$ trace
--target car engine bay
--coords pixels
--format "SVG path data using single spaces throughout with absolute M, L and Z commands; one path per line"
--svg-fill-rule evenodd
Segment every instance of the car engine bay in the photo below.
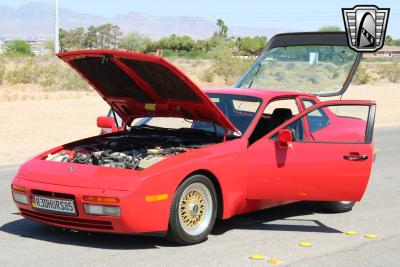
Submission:
M 171 129 L 167 131 L 159 130 L 150 134 L 145 134 L 145 131 L 134 134 L 130 133 L 126 133 L 108 136 L 98 136 L 92 141 L 88 141 L 82 144 L 78 144 L 64 147 L 62 150 L 55 153 L 46 155 L 43 159 L 51 161 L 75 163 L 117 168 L 140 170 L 147 168 L 165 159 L 202 147 L 212 144 L 216 142 L 211 136 L 201 136 L 185 131 L 183 133 L 179 130 Z

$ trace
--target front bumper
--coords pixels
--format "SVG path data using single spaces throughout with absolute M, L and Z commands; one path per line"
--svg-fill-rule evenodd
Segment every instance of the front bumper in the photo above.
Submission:
M 28 197 L 28 204 L 15 203 L 23 217 L 46 224 L 64 228 L 84 231 L 107 232 L 129 234 L 155 233 L 166 232 L 168 227 L 169 207 L 170 201 L 146 202 L 144 194 L 134 194 L 128 191 L 123 191 L 99 189 L 85 188 L 48 184 L 36 182 L 20 178 L 14 178 L 13 184 L 21 186 L 27 190 L 25 192 Z M 32 207 L 32 202 L 31 198 L 33 194 L 39 195 L 43 194 L 54 197 L 62 197 L 74 200 L 77 212 L 77 216 L 62 215 L 38 210 Z M 89 215 L 84 212 L 84 203 L 90 203 L 84 201 L 82 196 L 94 196 L 117 197 L 120 201 L 121 216 L 107 216 Z

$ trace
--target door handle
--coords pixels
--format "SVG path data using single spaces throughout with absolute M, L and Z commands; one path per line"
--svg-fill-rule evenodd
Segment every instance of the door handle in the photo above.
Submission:
M 360 155 L 354 154 L 356 155 L 345 155 L 342 157 L 346 160 L 359 161 L 363 160 L 367 160 L 368 158 L 368 156 L 366 155 Z

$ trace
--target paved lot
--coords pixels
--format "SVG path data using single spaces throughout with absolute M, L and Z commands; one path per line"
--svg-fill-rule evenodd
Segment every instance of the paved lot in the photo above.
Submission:
M 398 266 L 400 259 L 400 207 L 399 203 L 400 189 L 400 128 L 376 130 L 375 137 L 377 156 L 368 190 L 362 202 L 356 205 L 352 212 L 343 214 L 329 214 L 319 213 L 311 203 L 298 203 L 233 218 L 227 221 L 219 222 L 208 241 L 198 245 L 187 247 L 179 247 L 169 244 L 160 238 L 94 234 L 57 229 L 23 219 L 18 213 L 12 202 L 9 190 L 11 178 L 16 172 L 16 167 L 0 167 L 0 266 L 74 266 L 172 266 L 176 265 L 193 266 L 269 266 L 266 261 L 253 261 L 248 259 L 249 255 L 257 252 L 269 257 L 277 258 L 291 266 Z M 303 248 L 296 244 L 301 241 L 313 242 L 313 248 Z M 362 236 L 367 233 L 378 234 L 378 239 L 367 239 Z M 355 229 L 360 235 L 348 236 L 342 232 Z

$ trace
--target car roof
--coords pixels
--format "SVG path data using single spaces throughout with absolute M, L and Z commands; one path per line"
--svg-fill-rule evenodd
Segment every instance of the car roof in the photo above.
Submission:
M 313 99 L 317 99 L 314 95 L 306 93 L 300 92 L 283 91 L 281 90 L 264 89 L 251 88 L 253 89 L 241 88 L 203 88 L 205 89 L 201 89 L 206 93 L 225 94 L 229 94 L 242 95 L 251 96 L 261 98 L 264 100 L 268 100 L 276 97 L 303 96 L 308 97 Z

